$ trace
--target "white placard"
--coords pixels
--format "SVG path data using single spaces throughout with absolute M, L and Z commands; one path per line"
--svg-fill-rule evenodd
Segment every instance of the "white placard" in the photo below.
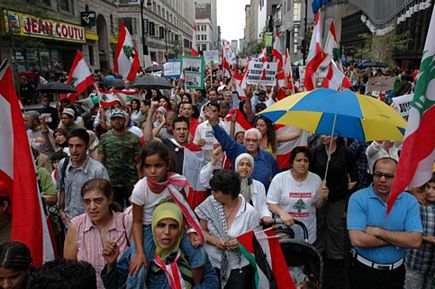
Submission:
M 260 84 L 266 86 L 275 86 L 276 84 L 277 62 L 257 62 L 251 61 L 249 63 L 247 77 L 247 84 Z
M 392 107 L 398 111 L 403 118 L 407 120 L 409 115 L 409 114 L 412 104 L 414 94 L 406 94 L 408 95 L 404 95 L 392 98 Z
M 164 77 L 178 78 L 180 75 L 180 70 L 181 62 L 179 61 L 170 61 L 172 62 L 167 62 L 163 64 Z

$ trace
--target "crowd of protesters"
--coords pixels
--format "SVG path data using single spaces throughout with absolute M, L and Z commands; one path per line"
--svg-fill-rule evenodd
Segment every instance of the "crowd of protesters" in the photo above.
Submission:
M 238 95 L 233 79 L 215 71 L 206 77 L 204 90 L 185 91 L 176 79 L 171 90 L 145 89 L 138 91 L 139 98 L 127 103 L 121 99 L 112 107 L 104 107 L 95 102 L 86 107 L 64 100 L 53 108 L 51 95 L 43 95 L 40 101 L 42 108 L 23 112 L 27 130 L 37 168 L 42 193 L 55 237 L 56 250 L 62 259 L 47 263 L 40 269 L 33 268 L 29 250 L 22 244 L 8 241 L 11 228 L 10 199 L 0 195 L 0 288 L 134 288 L 253 288 L 254 270 L 238 248 L 236 237 L 261 225 L 270 226 L 276 218 L 289 227 L 298 219 L 308 228 L 309 241 L 322 256 L 325 264 L 323 288 L 434 288 L 435 254 L 435 177 L 420 189 L 402 194 L 385 221 L 386 202 L 400 155 L 401 143 L 383 139 L 369 143 L 323 135 L 316 136 L 298 128 L 278 129 L 267 119 L 256 114 L 278 100 L 275 87 L 247 86 L 244 98 Z M 415 75 L 409 71 L 391 71 L 384 69 L 358 71 L 349 65 L 346 72 L 356 91 L 367 93 L 368 78 L 382 74 L 396 77 L 394 88 L 387 92 L 389 98 L 412 92 Z M 169 282 L 172 276 L 167 267 L 177 268 L 181 277 L 176 285 Z M 100 86 L 106 86 L 105 77 L 96 72 L 95 79 Z M 280 147 L 288 147 L 287 157 L 283 163 Z M 294 88 L 296 92 L 302 88 L 295 74 Z M 21 90 L 25 99 L 26 84 L 22 83 Z M 292 91 L 288 86 L 284 92 L 289 98 Z M 304 288 L 308 275 L 297 287 Z M 239 122 L 241 117 L 251 128 Z M 303 239 L 295 229 L 295 238 Z M 330 162 L 326 179 L 326 163 Z M 43 286 L 52 282 L 52 287 Z

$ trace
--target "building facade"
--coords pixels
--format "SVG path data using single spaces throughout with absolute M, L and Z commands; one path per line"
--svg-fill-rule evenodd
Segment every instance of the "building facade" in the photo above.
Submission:
M 210 50 L 218 49 L 219 47 L 218 35 L 217 14 L 217 0 L 195 0 L 196 5 L 195 8 L 195 19 L 203 19 L 208 18 L 210 22 L 211 28 L 212 29 L 209 33 L 211 37 L 210 41 L 212 44 Z

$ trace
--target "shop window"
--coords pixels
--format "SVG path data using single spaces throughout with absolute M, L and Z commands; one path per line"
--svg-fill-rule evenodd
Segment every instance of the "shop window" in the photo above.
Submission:
M 94 51 L 94 47 L 91 45 L 88 46 L 89 52 L 89 61 L 90 65 L 93 65 L 91 66 L 95 65 Z

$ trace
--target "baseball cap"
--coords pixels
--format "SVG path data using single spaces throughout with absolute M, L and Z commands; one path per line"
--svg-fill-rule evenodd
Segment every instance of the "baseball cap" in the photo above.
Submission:
M 75 113 L 73 109 L 69 108 L 64 108 L 62 112 L 62 114 L 66 114 L 74 118 L 75 117 Z

